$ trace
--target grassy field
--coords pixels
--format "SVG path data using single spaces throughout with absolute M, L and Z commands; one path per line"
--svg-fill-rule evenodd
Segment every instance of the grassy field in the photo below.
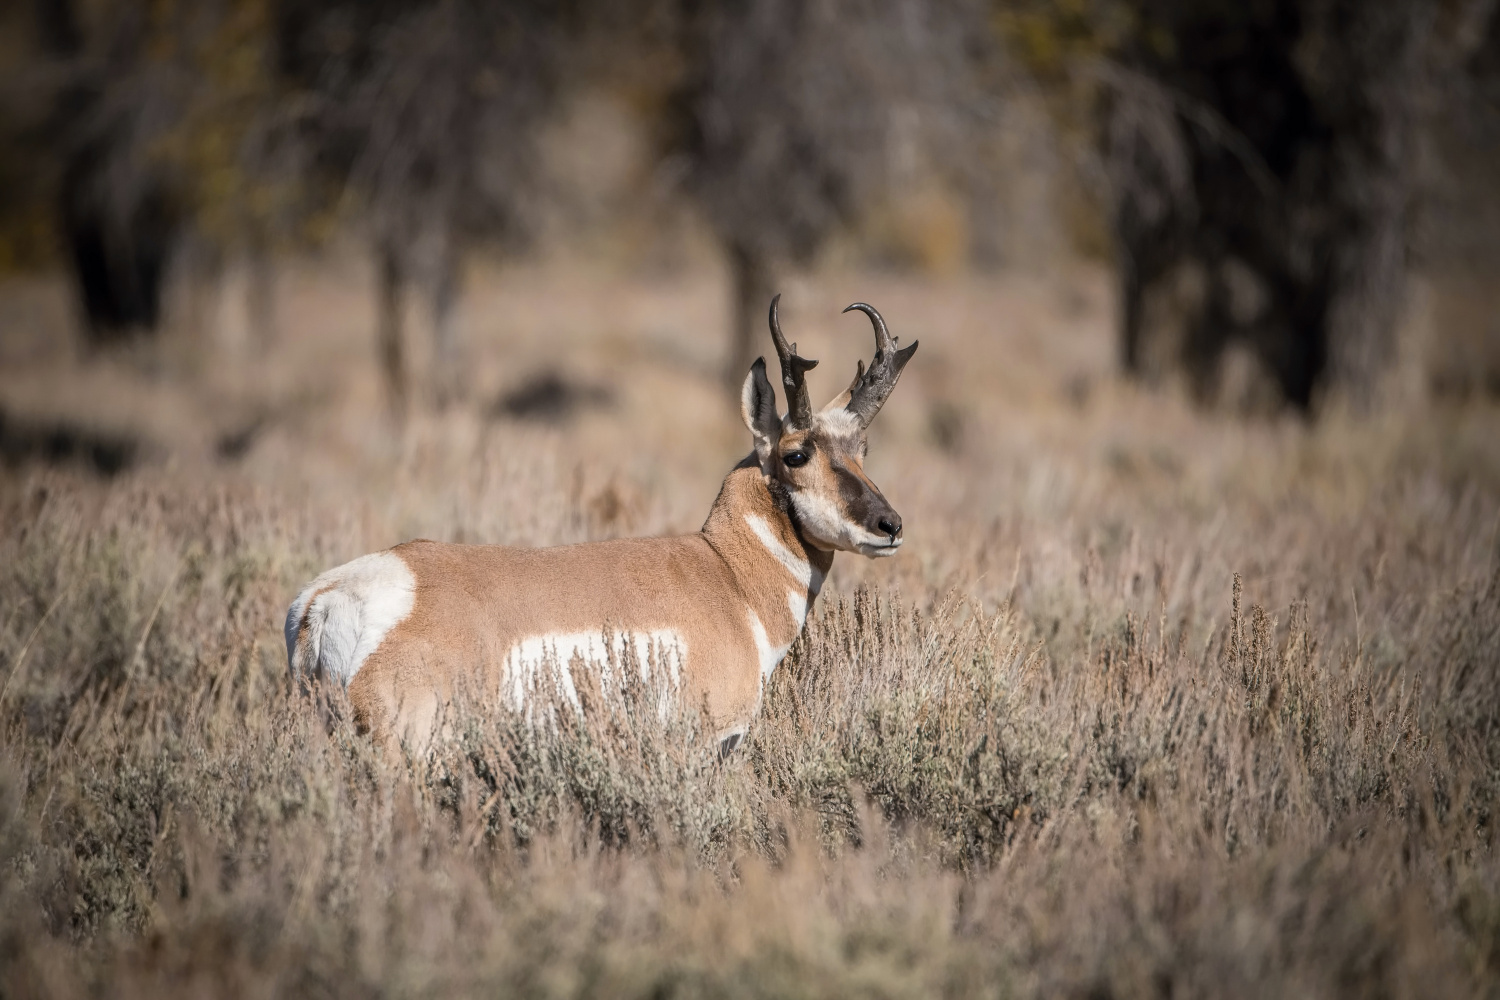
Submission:
M 392 426 L 378 403 L 366 274 L 337 260 L 284 268 L 271 346 L 182 324 L 157 347 L 83 361 L 68 346 L 63 289 L 45 281 L 0 289 L 0 996 L 247 996 L 1500 996 L 1500 672 L 1500 414 L 1489 403 L 1411 403 L 1379 419 L 1234 419 L 1113 378 L 1108 283 L 1099 272 L 925 280 L 830 271 L 788 282 L 782 322 L 819 367 L 813 393 L 832 396 L 870 347 L 868 324 L 836 310 L 864 298 L 922 348 L 872 432 L 869 470 L 907 523 L 902 555 L 875 565 L 842 555 L 806 631 L 776 675 L 746 747 L 721 763 L 691 716 L 660 721 L 625 697 L 559 729 L 533 730 L 509 715 L 467 713 L 431 755 L 382 758 L 345 723 L 338 702 L 287 680 L 280 617 L 298 587 L 322 568 L 414 536 L 530 545 L 697 529 L 723 476 L 749 445 L 718 376 L 724 285 L 710 270 L 641 277 L 557 263 L 473 272 L 463 319 L 473 353 L 468 401 Z

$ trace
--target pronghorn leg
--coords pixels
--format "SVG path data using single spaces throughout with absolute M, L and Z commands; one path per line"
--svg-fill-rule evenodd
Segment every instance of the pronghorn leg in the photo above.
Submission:
M 719 743 L 719 759 L 723 760 L 739 746 L 743 740 L 745 733 L 742 731 L 736 730 L 720 738 Z

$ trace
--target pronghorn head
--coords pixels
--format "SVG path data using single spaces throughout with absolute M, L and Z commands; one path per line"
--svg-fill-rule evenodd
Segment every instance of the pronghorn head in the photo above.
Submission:
M 817 413 L 810 406 L 804 374 L 818 363 L 800 357 L 782 334 L 778 319 L 779 294 L 771 302 L 769 322 L 788 399 L 788 414 L 778 417 L 774 390 L 767 377 L 764 358 L 756 359 L 742 389 L 742 415 L 754 438 L 756 458 L 772 494 L 783 500 L 804 539 L 818 549 L 854 551 L 872 557 L 894 555 L 902 541 L 902 519 L 863 471 L 867 427 L 882 406 L 917 347 L 917 341 L 901 350 L 877 310 L 866 303 L 854 303 L 843 311 L 859 310 L 868 315 L 875 329 L 876 351 L 868 370 L 861 361 L 852 384 Z

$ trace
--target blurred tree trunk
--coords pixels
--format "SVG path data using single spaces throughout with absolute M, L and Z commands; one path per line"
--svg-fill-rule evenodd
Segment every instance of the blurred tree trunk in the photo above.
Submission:
M 433 350 L 432 388 L 435 400 L 440 407 L 462 400 L 467 392 L 465 348 L 459 323 L 457 307 L 460 295 L 461 265 L 452 235 L 440 236 L 427 278 L 429 306 L 432 326 Z
M 741 244 L 731 244 L 729 255 L 732 286 L 731 348 L 724 376 L 727 384 L 737 393 L 752 363 L 762 353 L 755 348 L 766 334 L 765 324 L 771 298 L 774 294 L 772 268 L 763 256 Z
M 1326 384 L 1359 410 L 1374 405 L 1383 378 L 1394 359 L 1407 265 L 1407 252 L 1425 88 L 1431 84 L 1428 57 L 1434 14 L 1421 0 L 1389 0 L 1375 5 L 1358 0 L 1326 0 L 1313 5 L 1312 29 L 1332 53 L 1314 63 L 1308 74 L 1315 99 L 1338 130 L 1332 151 L 1336 213 L 1341 217 L 1330 264 L 1330 295 L 1325 330 L 1327 346 Z
M 1403 304 L 1406 275 L 1407 209 L 1410 198 L 1409 187 L 1390 175 L 1365 178 L 1376 190 L 1356 229 L 1343 242 L 1333 259 L 1333 292 L 1326 321 L 1327 355 L 1326 383 L 1360 411 L 1375 405 L 1382 381 L 1396 355 L 1396 332 Z
M 1430 132 L 1441 84 L 1459 63 L 1451 16 L 1424 0 L 1283 0 L 1263 5 L 1203 5 L 1170 0 L 1134 0 L 1175 43 L 1164 48 L 1144 36 L 1129 39 L 1099 75 L 1107 87 L 1100 136 L 1113 196 L 1122 298 L 1120 355 L 1126 372 L 1148 376 L 1156 355 L 1171 354 L 1204 399 L 1215 397 L 1227 346 L 1248 346 L 1286 401 L 1310 411 L 1325 392 L 1363 411 L 1376 406 L 1394 362 L 1420 178 L 1423 137 Z M 1174 282 L 1187 266 L 1203 273 L 1203 293 L 1188 303 L 1174 293 Z M 1191 336 L 1176 338 L 1159 305 L 1179 315 Z M 1471 1 L 1468 21 L 1487 16 Z
M 164 195 L 153 187 L 131 204 L 111 205 L 109 197 L 101 193 L 114 151 L 91 148 L 78 153 L 64 178 L 62 197 L 62 224 L 87 321 L 85 332 L 90 345 L 98 346 L 158 330 L 167 260 L 175 234 L 175 225 Z
M 153 333 L 159 325 L 167 259 L 177 232 L 175 215 L 163 181 L 130 145 L 132 120 L 120 121 L 117 109 L 107 106 L 108 90 L 98 80 L 75 71 L 58 93 L 54 116 L 65 159 L 59 191 L 59 219 L 87 323 L 84 333 L 90 346 L 99 346 L 143 333 Z M 46 51 L 62 67 L 88 63 L 72 0 L 54 0 L 37 5 L 40 40 Z
M 1144 297 L 1144 291 L 1138 266 L 1127 249 L 1116 252 L 1116 266 L 1120 280 L 1121 365 L 1124 372 L 1136 378 L 1143 376 L 1141 343 Z
M 275 339 L 275 267 L 265 247 L 252 240 L 227 253 L 216 247 L 190 237 L 184 241 L 188 249 L 176 256 L 175 276 L 200 303 L 192 307 L 197 316 L 189 322 L 193 329 L 210 329 L 219 348 L 234 356 L 262 355 L 273 346 Z
M 275 299 L 276 295 L 276 281 L 275 266 L 266 247 L 256 241 L 247 252 L 246 264 L 247 272 L 247 315 L 253 347 L 262 353 L 273 346 L 277 338 Z
M 982 104 L 976 72 L 989 35 L 984 5 L 893 3 L 840 0 L 812 4 L 791 0 L 713 0 L 681 4 L 678 40 L 681 65 L 669 104 L 672 110 L 665 134 L 684 167 L 684 189 L 696 200 L 726 256 L 732 284 L 730 338 L 724 378 L 737 389 L 766 337 L 766 315 L 777 267 L 809 265 L 830 236 L 882 200 L 933 153 L 932 177 L 961 174 L 984 127 L 973 115 Z
M 397 411 L 420 400 L 446 403 L 466 394 L 466 373 L 459 305 L 463 251 L 478 241 L 509 250 L 520 249 L 532 232 L 540 183 L 538 138 L 551 119 L 574 39 L 568 5 L 450 0 L 445 2 L 312 5 L 313 13 L 297 12 L 292 21 L 306 18 L 299 39 L 306 43 L 291 72 L 315 95 L 322 127 L 314 138 L 314 154 L 334 167 L 360 199 L 378 269 L 379 351 L 386 389 Z M 414 381 L 402 345 L 401 297 L 412 290 L 431 349 L 421 388 Z
M 403 303 L 404 271 L 398 252 L 389 243 L 383 243 L 378 252 L 377 273 L 377 349 L 387 402 L 392 413 L 398 420 L 405 417 L 407 404 L 407 376 L 404 352 L 403 319 Z

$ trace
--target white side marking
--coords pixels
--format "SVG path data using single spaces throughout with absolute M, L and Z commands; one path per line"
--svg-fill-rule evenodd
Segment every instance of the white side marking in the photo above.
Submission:
M 371 654 L 379 647 L 385 636 L 411 612 L 415 594 L 415 578 L 403 560 L 391 552 L 368 554 L 327 572 L 316 579 L 292 605 L 284 631 L 292 654 L 303 614 L 292 615 L 305 603 L 305 596 L 322 591 L 307 610 L 308 627 L 307 662 L 291 664 L 295 668 L 311 668 L 348 684 Z
M 582 633 L 552 633 L 527 637 L 511 647 L 506 656 L 504 677 L 508 699 L 514 708 L 522 708 L 540 669 L 555 667 L 561 693 L 576 710 L 582 709 L 572 671 L 572 661 L 577 655 L 588 668 L 598 671 L 606 689 L 610 681 L 610 650 L 601 631 Z M 656 680 L 665 682 L 668 693 L 678 685 L 687 653 L 687 642 L 676 629 L 662 629 L 648 632 L 617 632 L 612 635 L 610 645 L 617 663 L 626 657 L 627 643 L 639 666 L 642 680 L 649 683 L 653 680 L 651 666 L 654 652 L 657 672 Z
M 780 647 L 772 647 L 764 626 L 752 607 L 747 610 L 749 621 L 757 652 L 763 686 L 789 650 L 790 644 Z

